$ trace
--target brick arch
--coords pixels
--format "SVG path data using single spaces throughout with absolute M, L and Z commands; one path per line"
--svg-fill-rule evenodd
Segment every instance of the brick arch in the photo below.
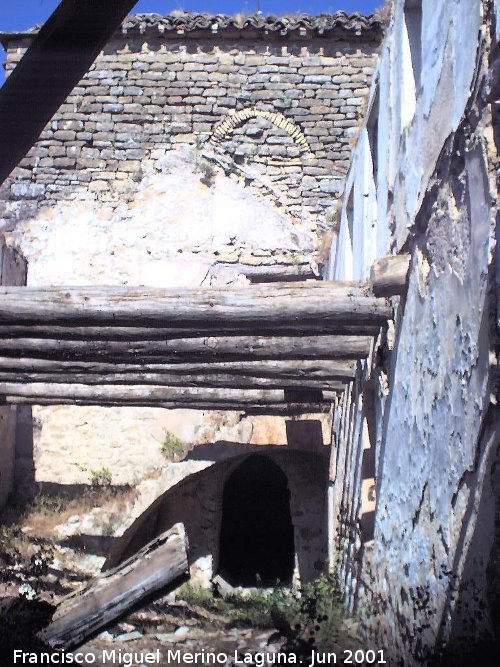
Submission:
M 223 120 L 216 124 L 209 142 L 215 144 L 224 139 L 227 133 L 233 129 L 240 126 L 252 118 L 262 117 L 287 133 L 297 145 L 301 152 L 309 152 L 310 148 L 306 138 L 300 128 L 291 121 L 286 118 L 282 113 L 278 112 L 263 111 L 253 108 L 251 109 L 244 109 L 230 115 Z

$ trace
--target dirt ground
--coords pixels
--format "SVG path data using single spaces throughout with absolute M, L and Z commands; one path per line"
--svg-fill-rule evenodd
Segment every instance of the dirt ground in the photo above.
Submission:
M 267 657 L 261 665 L 271 664 L 271 654 L 296 653 L 298 664 L 310 662 L 312 636 L 311 629 L 304 626 L 303 621 L 292 617 L 298 608 L 296 599 L 287 615 L 270 613 L 272 606 L 258 593 L 255 600 L 247 604 L 236 596 L 230 603 L 219 597 L 191 590 L 191 597 L 172 592 L 133 611 L 80 647 L 74 652 L 88 656 L 84 664 L 124 666 L 194 664 L 259 664 L 259 654 Z M 96 495 L 67 504 L 42 497 L 30 504 L 11 505 L 0 517 L 0 644 L 1 664 L 7 667 L 13 650 L 47 650 L 34 639 L 36 632 L 48 622 L 57 603 L 66 595 L 79 589 L 100 571 L 100 560 L 74 545 L 70 546 L 57 532 L 56 527 L 75 513 L 80 513 L 103 502 L 121 503 L 122 497 L 109 497 L 105 490 L 103 499 Z M 356 623 L 347 617 L 338 622 L 329 649 L 337 654 L 337 664 L 343 664 L 343 650 L 360 648 Z M 216 661 L 206 654 L 215 654 L 220 657 Z

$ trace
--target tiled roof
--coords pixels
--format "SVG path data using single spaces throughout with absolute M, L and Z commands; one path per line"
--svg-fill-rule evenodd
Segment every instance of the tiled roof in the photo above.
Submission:
M 191 13 L 186 12 L 172 15 L 148 14 L 138 14 L 129 16 L 122 25 L 122 31 L 127 33 L 144 32 L 151 30 L 185 32 L 204 30 L 215 32 L 227 30 L 249 30 L 267 33 L 283 35 L 296 32 L 306 31 L 319 35 L 343 32 L 358 34 L 369 32 L 383 32 L 383 20 L 377 15 L 365 16 L 357 13 L 349 15 L 344 12 L 338 12 L 334 14 L 322 14 L 315 16 L 307 14 L 301 14 L 286 16 L 255 14 L 248 16 L 237 15 L 233 16 L 219 14 L 215 15 Z
M 129 15 L 118 30 L 121 34 L 172 33 L 181 34 L 204 31 L 215 34 L 224 32 L 247 31 L 256 32 L 271 36 L 299 35 L 304 34 L 336 38 L 380 39 L 384 29 L 383 19 L 377 14 L 367 16 L 357 13 L 349 15 L 342 11 L 333 14 L 322 14 L 318 15 L 298 14 L 283 16 L 256 14 L 246 16 L 240 15 L 232 16 L 220 14 L 205 14 L 182 12 L 166 15 L 151 13 Z M 32 36 L 38 32 L 38 25 L 28 31 L 13 33 L 0 33 L 0 41 L 6 42 L 15 37 Z

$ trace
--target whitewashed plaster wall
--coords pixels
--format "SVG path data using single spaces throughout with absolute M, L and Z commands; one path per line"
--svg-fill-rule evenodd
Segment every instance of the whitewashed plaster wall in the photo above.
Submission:
M 362 614 L 364 630 L 388 648 L 391 664 L 425 664 L 433 652 L 448 651 L 463 654 L 481 642 L 498 639 L 498 603 L 500 592 L 496 528 L 500 494 L 496 473 L 500 425 L 492 365 L 497 363 L 494 349 L 498 342 L 494 286 L 500 276 L 495 275 L 496 157 L 489 103 L 491 55 L 496 47 L 492 4 L 476 0 L 422 1 L 421 83 L 412 99 L 414 83 L 408 71 L 411 61 L 402 0 L 398 0 L 374 79 L 369 107 L 379 98 L 377 188 L 374 180 L 366 126 L 356 146 L 346 185 L 338 242 L 332 247 L 329 278 L 367 278 L 370 258 L 404 250 L 412 256 L 407 297 L 393 300 L 395 319 L 375 343 L 373 357 L 360 369 L 356 385 L 337 407 L 332 486 L 330 492 L 331 516 L 339 518 L 335 537 L 343 555 L 338 569 L 348 602 Z M 372 535 L 363 535 L 364 501 L 360 479 L 362 423 L 371 415 L 372 425 L 368 433 L 375 455 L 377 502 Z M 350 191 L 354 208 L 352 241 L 347 227 Z M 358 465 L 346 462 L 351 455 Z
M 444 142 L 457 128 L 469 99 L 475 73 L 481 23 L 483 14 L 482 3 L 476 0 L 422 0 L 421 85 L 416 91 L 403 0 L 398 0 L 395 5 L 394 16 L 374 73 L 365 123 L 354 151 L 346 184 L 338 245 L 333 245 L 327 274 L 328 278 L 367 278 L 371 264 L 370 259 L 404 247 L 426 192 Z M 367 129 L 370 111 L 374 106 L 378 107 L 377 184 L 374 184 L 372 162 Z M 354 239 L 348 235 L 347 207 L 352 187 L 354 198 Z M 352 245 L 353 264 L 349 260 L 349 241 Z

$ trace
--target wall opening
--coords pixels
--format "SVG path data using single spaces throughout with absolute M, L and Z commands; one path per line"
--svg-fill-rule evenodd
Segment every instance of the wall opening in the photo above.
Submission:
M 406 0 L 405 5 L 405 20 L 408 36 L 415 89 L 415 94 L 417 97 L 421 83 L 422 57 L 422 0 Z
M 372 171 L 375 188 L 377 188 L 378 182 L 378 147 L 379 125 L 380 92 L 378 88 L 367 122 L 367 129 L 370 153 L 372 162 Z
M 354 190 L 352 187 L 349 197 L 346 208 L 346 213 L 347 221 L 349 236 L 349 242 L 351 251 L 355 250 L 354 249 Z
M 234 470 L 225 483 L 223 495 L 219 564 L 219 571 L 232 585 L 249 586 L 273 586 L 279 583 L 291 584 L 294 567 L 294 534 L 290 510 L 290 497 L 287 478 L 280 468 L 267 457 L 259 455 L 251 455 Z

